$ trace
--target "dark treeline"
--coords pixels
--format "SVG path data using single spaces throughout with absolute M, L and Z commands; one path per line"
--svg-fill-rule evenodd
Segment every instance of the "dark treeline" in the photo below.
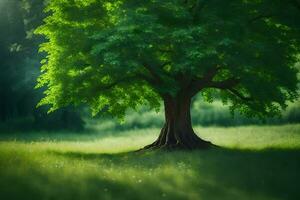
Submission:
M 34 29 L 41 24 L 45 14 L 43 12 L 45 2 L 42 0 L 1 0 L 0 3 L 0 80 L 0 129 L 8 130 L 20 130 L 43 129 L 51 130 L 64 129 L 80 130 L 83 126 L 83 122 L 77 112 L 70 108 L 63 109 L 57 112 L 48 115 L 45 108 L 35 108 L 42 96 L 43 91 L 34 89 L 39 72 L 40 63 L 40 55 L 38 53 L 38 46 L 42 39 L 34 35 Z

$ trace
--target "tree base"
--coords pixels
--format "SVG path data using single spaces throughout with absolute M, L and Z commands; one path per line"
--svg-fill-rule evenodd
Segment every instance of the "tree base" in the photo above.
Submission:
M 192 140 L 186 141 L 179 141 L 173 142 L 175 141 L 162 142 L 159 137 L 155 142 L 151 143 L 153 144 L 148 145 L 141 149 L 140 148 L 141 151 L 148 150 L 202 150 L 209 149 L 213 147 L 217 147 L 217 146 L 208 141 L 203 140 L 197 136 L 195 134 L 195 136 Z
M 168 96 L 168 95 L 164 97 L 165 115 L 165 123 L 161 131 L 157 140 L 151 144 L 144 147 L 142 150 L 154 150 L 158 149 L 173 150 L 180 150 L 180 149 L 184 150 L 205 149 L 215 146 L 211 143 L 207 141 L 203 140 L 196 135 L 192 127 L 190 112 L 191 101 L 191 97 L 186 97 L 183 95 L 178 94 L 176 97 Z

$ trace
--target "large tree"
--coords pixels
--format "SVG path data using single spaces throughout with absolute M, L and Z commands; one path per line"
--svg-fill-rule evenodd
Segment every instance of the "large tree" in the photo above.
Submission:
M 50 14 L 45 20 L 45 24 L 38 28 L 36 32 L 45 36 L 49 41 L 41 45 L 41 51 L 48 53 L 43 61 L 42 74 L 39 79 L 38 87 L 47 86 L 46 95 L 39 105 L 50 104 L 52 111 L 70 104 L 78 105 L 82 103 L 89 104 L 94 115 L 103 110 L 117 117 L 123 117 L 127 108 L 136 108 L 141 104 L 146 104 L 153 108 L 158 108 L 160 100 L 164 101 L 165 115 L 165 123 L 157 140 L 146 148 L 206 148 L 212 144 L 199 138 L 193 131 L 190 112 L 191 100 L 197 93 L 202 93 L 208 101 L 217 96 L 230 105 L 232 110 L 236 110 L 248 116 L 261 117 L 278 115 L 286 106 L 286 102 L 297 99 L 297 72 L 294 67 L 299 51 L 299 24 L 300 12 L 297 1 L 270 0 L 255 0 L 251 1 L 241 0 L 222 1 L 217 0 L 89 0 L 51 0 L 47 10 Z

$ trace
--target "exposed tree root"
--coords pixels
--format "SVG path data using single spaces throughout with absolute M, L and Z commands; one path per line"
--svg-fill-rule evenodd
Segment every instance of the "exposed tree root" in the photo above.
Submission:
M 179 142 L 174 144 L 172 143 L 167 143 L 162 145 L 158 144 L 155 142 L 149 145 L 148 145 L 141 149 L 140 150 L 176 150 L 191 150 L 208 149 L 212 147 L 216 147 L 217 146 L 207 141 L 202 141 L 192 146 L 183 144 Z
M 206 141 L 200 138 L 194 133 L 192 133 L 184 134 L 185 137 L 181 137 L 176 139 L 165 138 L 167 137 L 162 135 L 165 135 L 161 133 L 159 137 L 156 141 L 151 144 L 148 145 L 141 149 L 140 150 L 140 151 L 151 150 L 198 150 L 202 149 L 203 150 L 208 149 L 213 147 L 217 147 L 217 146 L 208 141 Z M 164 129 L 161 130 L 164 131 Z

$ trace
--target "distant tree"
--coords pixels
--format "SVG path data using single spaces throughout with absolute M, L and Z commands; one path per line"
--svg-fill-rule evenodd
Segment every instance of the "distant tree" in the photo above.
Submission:
M 19 43 L 25 36 L 24 28 L 22 18 L 22 13 L 18 1 L 3 0 L 0 5 L 0 59 L 1 57 L 0 64 L 0 121 L 6 120 L 13 115 L 20 113 L 27 113 L 26 109 L 18 109 L 18 100 L 22 98 L 20 93 L 16 94 L 16 91 L 20 88 L 18 83 L 20 79 L 24 79 L 24 69 L 19 67 L 20 60 L 22 56 L 22 47 Z
M 158 108 L 160 100 L 164 101 L 165 115 L 165 124 L 157 140 L 144 148 L 181 148 L 192 149 L 209 147 L 211 143 L 200 139 L 193 131 L 190 113 L 191 100 L 198 92 L 202 93 L 206 100 L 211 101 L 217 94 L 226 104 L 230 104 L 232 111 L 236 110 L 250 117 L 262 117 L 278 115 L 286 106 L 286 102 L 295 100 L 297 96 L 297 71 L 294 67 L 299 53 L 300 30 L 300 13 L 297 6 L 297 1 L 270 0 L 258 1 L 233 0 L 229 1 L 209 0 L 117 0 L 72 0 L 66 1 L 52 0 L 47 9 L 49 15 L 45 20 L 45 24 L 38 28 L 36 33 L 44 35 L 48 41 L 42 44 L 40 50 L 47 53 L 42 66 L 42 74 L 38 80 L 38 87 L 47 86 L 45 96 L 39 105 L 51 104 L 50 112 L 70 104 L 78 105 L 84 103 L 90 105 L 93 115 L 104 110 L 113 115 L 122 118 L 127 108 L 136 109 L 139 104 L 146 104 L 153 108 Z
M 35 36 L 33 32 L 35 28 L 42 24 L 42 21 L 45 16 L 44 10 L 46 0 L 1 0 L 0 5 L 0 84 L 0 128 L 6 131 L 13 130 L 22 130 L 31 128 L 52 130 L 63 129 L 79 130 L 83 128 L 83 122 L 80 116 L 71 108 L 66 108 L 51 115 L 47 115 L 46 108 L 42 109 L 36 109 L 36 104 L 42 96 L 42 90 L 34 90 L 36 79 L 40 73 L 39 68 L 41 56 L 38 56 L 38 44 L 42 42 L 44 38 Z

